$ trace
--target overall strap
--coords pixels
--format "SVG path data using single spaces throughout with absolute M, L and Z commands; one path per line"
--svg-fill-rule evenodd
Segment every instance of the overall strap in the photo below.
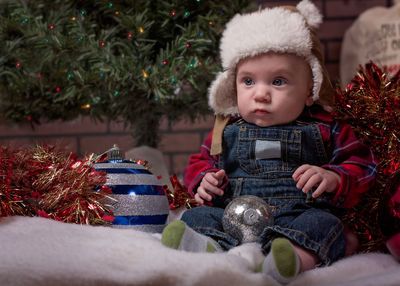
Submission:
M 211 146 L 210 155 L 217 155 L 221 153 L 222 151 L 222 138 L 224 129 L 228 122 L 230 118 L 229 116 L 217 115 L 216 116 L 213 131 L 212 137 L 212 141 Z

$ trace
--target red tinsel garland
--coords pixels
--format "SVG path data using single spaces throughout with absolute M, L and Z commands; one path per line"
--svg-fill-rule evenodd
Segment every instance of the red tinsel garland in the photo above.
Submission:
M 164 189 L 168 199 L 170 208 L 172 211 L 181 207 L 191 208 L 197 206 L 197 204 L 194 199 L 189 193 L 186 187 L 179 182 L 179 180 L 175 174 L 169 178 L 172 184 L 173 190 L 171 190 L 168 186 L 164 186 Z
M 374 188 L 363 195 L 359 204 L 354 208 L 348 211 L 344 218 L 345 222 L 357 233 L 360 240 L 361 251 L 371 251 L 383 249 L 386 238 L 383 236 L 377 219 L 381 200 L 385 186 L 391 179 L 395 171 L 399 169 L 400 165 L 400 80 L 399 73 L 390 79 L 386 72 L 373 63 L 369 63 L 364 67 L 360 67 L 359 71 L 345 90 L 337 89 L 334 114 L 337 120 L 341 120 L 350 125 L 355 131 L 360 139 L 372 149 L 380 166 L 377 175 L 377 181 Z
M 14 149 L 2 145 L 0 149 L 0 216 L 20 215 L 25 216 L 41 216 L 64 222 L 82 224 L 107 224 L 106 218 L 113 215 L 101 202 L 107 194 L 111 193 L 111 189 L 105 186 L 106 174 L 95 170 L 92 166 L 95 162 L 94 155 L 79 160 L 73 153 L 66 153 L 49 146 L 37 146 L 25 149 Z M 95 188 L 100 186 L 100 190 L 96 191 Z

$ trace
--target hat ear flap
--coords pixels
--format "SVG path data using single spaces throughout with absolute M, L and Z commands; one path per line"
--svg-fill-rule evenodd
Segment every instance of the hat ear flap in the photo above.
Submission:
M 209 90 L 209 97 L 208 101 L 210 107 L 214 110 L 215 114 L 223 115 L 225 116 L 238 114 L 237 99 L 235 84 L 235 72 L 228 70 L 218 74 L 215 80 L 211 84 Z

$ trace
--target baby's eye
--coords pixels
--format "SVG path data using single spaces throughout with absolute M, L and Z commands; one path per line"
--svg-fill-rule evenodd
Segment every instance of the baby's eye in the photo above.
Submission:
M 286 83 L 286 80 L 282 78 L 278 78 L 273 81 L 273 85 L 280 86 Z
M 250 78 L 245 78 L 244 81 L 245 85 L 249 86 L 254 84 L 254 81 Z

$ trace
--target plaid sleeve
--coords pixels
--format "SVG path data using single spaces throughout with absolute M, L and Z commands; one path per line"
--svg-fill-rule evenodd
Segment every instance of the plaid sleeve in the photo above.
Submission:
M 211 172 L 216 172 L 220 169 L 217 168 L 218 158 L 217 156 L 211 156 L 210 154 L 212 135 L 212 131 L 209 136 L 206 138 L 201 147 L 201 152 L 197 154 L 192 155 L 189 160 L 189 164 L 186 168 L 184 172 L 184 183 L 187 188 L 189 192 L 193 197 L 202 179 L 206 173 Z M 226 176 L 223 186 L 220 187 L 223 188 L 227 185 L 228 178 Z
M 373 153 L 367 146 L 357 139 L 355 134 L 349 125 L 338 123 L 340 122 L 332 122 L 330 130 L 330 142 L 332 142 L 332 157 L 328 164 L 321 167 L 337 172 L 341 178 L 341 183 L 333 199 L 335 204 L 340 207 L 349 208 L 354 206 L 359 202 L 361 194 L 369 190 L 374 184 L 377 172 L 377 163 Z

